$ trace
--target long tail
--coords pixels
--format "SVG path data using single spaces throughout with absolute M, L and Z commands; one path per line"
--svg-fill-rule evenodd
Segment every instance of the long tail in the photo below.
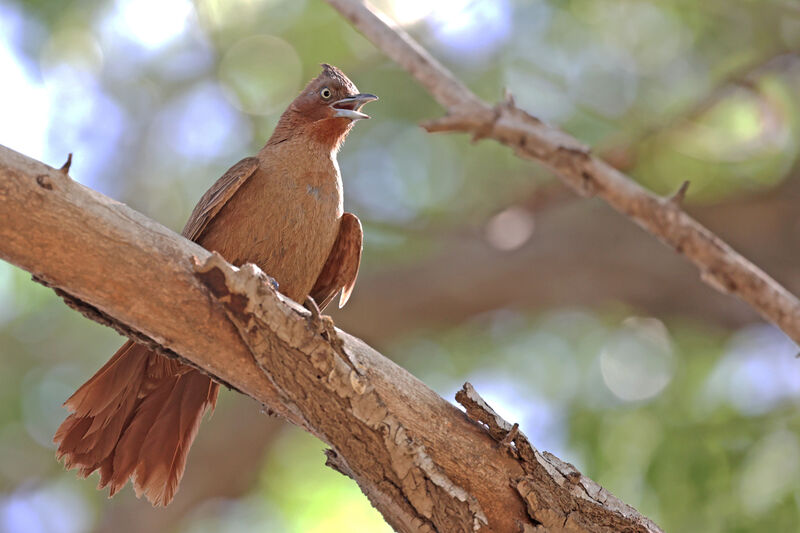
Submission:
M 134 342 L 128 340 L 102 368 L 63 404 L 72 412 L 56 431 L 54 442 L 58 444 L 57 459 L 64 459 L 66 469 L 79 468 L 79 476 L 86 477 L 99 468 L 101 478 L 98 488 L 110 486 L 110 498 L 131 479 L 137 496 L 144 495 L 154 506 L 167 505 L 173 498 L 184 471 L 188 452 L 205 412 L 215 407 L 219 386 L 207 377 L 192 368 L 161 356 Z

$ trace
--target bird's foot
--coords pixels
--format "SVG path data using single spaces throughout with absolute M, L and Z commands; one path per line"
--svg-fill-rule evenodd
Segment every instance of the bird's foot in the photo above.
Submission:
M 311 296 L 307 296 L 302 306 L 310 312 L 309 323 L 314 331 L 331 344 L 334 349 L 339 353 L 345 363 L 351 367 L 356 374 L 360 376 L 364 374 L 364 370 L 358 367 L 349 353 L 345 350 L 343 341 L 338 334 L 333 320 L 329 315 L 322 315 L 316 302 Z

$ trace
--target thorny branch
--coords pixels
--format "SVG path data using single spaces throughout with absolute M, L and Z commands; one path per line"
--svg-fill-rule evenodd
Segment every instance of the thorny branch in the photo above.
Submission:
M 683 211 L 680 202 L 654 195 L 604 161 L 592 155 L 589 149 L 572 137 L 518 108 L 511 97 L 493 107 L 483 102 L 403 30 L 384 15 L 360 0 L 326 0 L 381 50 L 410 73 L 447 111 L 446 116 L 422 125 L 430 132 L 470 132 L 476 139 L 491 138 L 513 149 L 519 157 L 540 162 L 550 169 L 575 191 L 584 196 L 597 196 L 684 256 L 698 267 L 703 281 L 720 292 L 734 295 L 746 302 L 762 316 L 782 329 L 792 339 L 800 345 L 800 301 L 772 278 Z

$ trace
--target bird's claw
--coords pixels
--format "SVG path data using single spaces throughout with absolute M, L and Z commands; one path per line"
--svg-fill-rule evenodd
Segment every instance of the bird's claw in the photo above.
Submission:
M 309 295 L 306 298 L 302 306 L 310 312 L 309 322 L 313 325 L 315 330 L 319 333 L 323 333 L 325 331 L 325 327 L 320 309 L 315 300 Z
M 309 294 L 306 298 L 302 306 L 307 309 L 311 314 L 313 320 L 318 321 L 321 315 L 321 312 L 317 304 L 313 298 Z

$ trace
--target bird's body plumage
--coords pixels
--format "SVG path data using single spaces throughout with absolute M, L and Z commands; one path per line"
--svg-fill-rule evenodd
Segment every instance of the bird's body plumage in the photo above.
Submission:
M 215 250 L 234 264 L 255 263 L 278 282 L 280 291 L 293 299 L 302 301 L 310 291 L 330 252 L 339 230 L 339 221 L 343 213 L 342 202 L 342 184 L 337 165 L 333 165 L 332 156 L 320 147 L 305 145 L 302 138 L 293 138 L 260 151 L 259 158 L 250 159 L 251 174 L 243 180 L 237 191 L 210 221 L 197 241 L 207 249 Z M 302 180 L 296 179 L 295 160 L 302 158 L 304 171 Z M 266 205 L 281 205 L 282 209 L 262 209 Z M 238 228 L 235 234 L 224 230 L 232 227 Z
M 358 94 L 356 88 L 339 70 L 324 64 L 323 73 L 309 84 L 282 116 L 272 137 L 257 155 L 238 162 L 207 191 L 193 211 L 182 235 L 220 254 L 233 264 L 255 263 L 278 282 L 280 292 L 301 303 L 309 294 L 323 307 L 341 290 L 340 306 L 346 302 L 355 282 L 360 260 L 362 233 L 357 217 L 343 212 L 342 185 L 336 153 L 355 120 L 366 117 L 357 108 L 376 97 Z M 58 454 L 68 468 L 78 468 L 83 477 L 99 469 L 101 476 L 100 487 L 109 486 L 111 496 L 131 478 L 138 496 L 144 495 L 155 505 L 166 505 L 173 499 L 185 467 L 188 451 L 204 413 L 215 406 L 219 385 L 191 367 L 163 357 L 128 340 L 107 363 L 64 404 L 72 412 L 57 431 Z

